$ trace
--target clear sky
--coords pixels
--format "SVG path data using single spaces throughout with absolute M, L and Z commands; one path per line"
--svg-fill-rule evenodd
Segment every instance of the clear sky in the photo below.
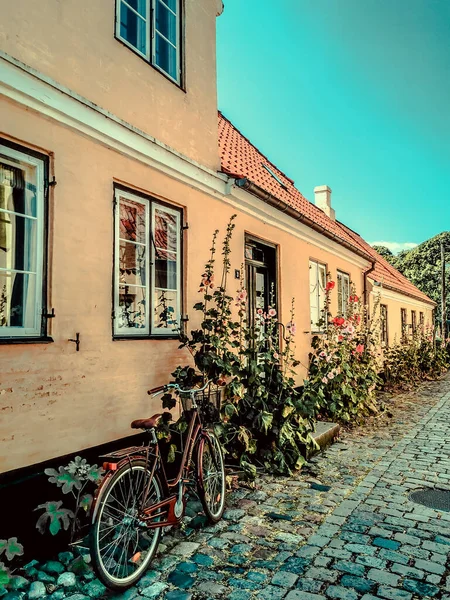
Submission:
M 238 0 L 225 0 L 225 10 L 218 20 L 218 80 L 219 108 L 239 129 L 285 173 L 294 180 L 299 190 L 311 201 L 315 185 L 328 185 L 333 189 L 332 201 L 338 218 L 371 242 L 387 242 L 401 245 L 421 242 L 450 227 L 450 0 Z

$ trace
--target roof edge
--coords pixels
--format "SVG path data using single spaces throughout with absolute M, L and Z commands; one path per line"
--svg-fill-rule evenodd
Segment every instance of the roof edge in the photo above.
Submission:
M 285 202 L 277 198 L 247 178 L 236 179 L 235 182 L 238 187 L 250 193 L 269 205 L 287 214 L 296 220 L 304 224 L 351 251 L 355 254 L 363 258 L 374 266 L 375 262 L 372 257 L 368 254 L 339 237 L 313 221 Z

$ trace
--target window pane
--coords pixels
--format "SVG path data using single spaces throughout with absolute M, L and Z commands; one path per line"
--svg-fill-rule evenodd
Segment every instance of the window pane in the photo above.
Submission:
M 32 216 L 36 216 L 36 207 L 37 203 L 36 194 L 36 187 L 34 184 L 36 177 L 34 168 L 27 165 L 22 168 L 10 165 L 5 161 L 3 163 L 0 156 L 0 209 L 3 209 Z
M 0 268 L 29 271 L 36 271 L 36 244 L 37 224 L 36 220 L 0 211 Z
M 177 53 L 176 49 L 156 32 L 155 41 L 155 64 L 174 79 L 177 80 Z
M 177 4 L 178 0 L 161 0 L 164 4 L 168 6 L 173 12 L 177 13 Z
M 179 319 L 178 310 L 178 293 L 174 291 L 155 290 L 154 295 L 154 305 L 153 326 L 158 329 L 163 328 L 167 328 L 173 330 L 178 328 Z
M 36 287 L 36 275 L 23 274 L 0 271 L 0 335 L 2 327 L 36 328 L 36 313 L 35 309 Z
M 177 260 L 176 255 L 165 251 L 155 250 L 155 287 L 158 288 L 177 290 Z
M 135 10 L 142 16 L 145 18 L 146 14 L 146 5 L 148 0 L 125 0 L 127 4 L 133 8 Z
M 146 328 L 146 291 L 144 287 L 138 287 L 119 285 L 119 305 L 116 317 L 117 325 L 118 330 L 132 328 L 138 330 Z
M 146 247 L 121 240 L 119 250 L 119 283 L 146 286 Z
M 158 249 L 166 249 L 172 252 L 177 252 L 178 228 L 178 220 L 177 216 L 159 209 L 155 209 L 155 220 L 154 229 L 155 244 Z
M 137 49 L 141 54 L 146 54 L 147 50 L 147 43 L 146 39 L 147 25 L 144 19 L 142 18 L 128 7 L 123 1 L 121 4 L 120 17 L 120 36 Z
M 177 45 L 177 18 L 163 3 L 157 0 L 155 14 L 155 22 L 156 30 L 166 38 L 175 46 Z
M 120 213 L 119 218 L 119 234 L 120 238 L 146 244 L 145 210 L 145 206 L 144 204 L 121 198 L 119 209 Z

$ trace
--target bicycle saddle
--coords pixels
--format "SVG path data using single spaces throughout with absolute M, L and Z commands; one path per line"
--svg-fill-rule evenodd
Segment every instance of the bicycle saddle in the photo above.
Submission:
M 163 414 L 156 414 L 149 418 L 145 419 L 140 419 L 136 420 L 131 423 L 131 428 L 136 429 L 143 429 L 148 430 L 156 427 L 163 416 Z M 171 415 L 169 415 L 170 419 L 171 421 Z

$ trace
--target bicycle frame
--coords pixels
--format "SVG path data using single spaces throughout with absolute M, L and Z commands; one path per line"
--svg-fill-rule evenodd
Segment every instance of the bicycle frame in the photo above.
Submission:
M 160 528 L 178 524 L 183 517 L 186 499 L 184 485 L 188 483 L 194 449 L 197 443 L 201 443 L 202 438 L 207 439 L 209 434 L 203 427 L 193 393 L 190 393 L 193 404 L 184 449 L 177 475 L 174 479 L 168 480 L 162 459 L 157 438 L 154 430 L 150 430 L 151 438 L 147 446 L 132 447 L 103 456 L 104 459 L 111 459 L 103 464 L 106 474 L 95 494 L 92 509 L 92 517 L 95 518 L 100 499 L 106 483 L 113 476 L 115 471 L 119 469 L 128 462 L 139 459 L 146 461 L 146 469 L 150 469 L 150 475 L 141 506 L 145 506 L 153 476 L 157 473 L 161 484 L 164 497 L 161 501 L 145 509 L 141 513 L 143 522 L 148 529 Z M 177 504 L 180 500 L 183 504 L 182 511 L 177 511 Z M 154 521 L 162 518 L 163 520 Z

